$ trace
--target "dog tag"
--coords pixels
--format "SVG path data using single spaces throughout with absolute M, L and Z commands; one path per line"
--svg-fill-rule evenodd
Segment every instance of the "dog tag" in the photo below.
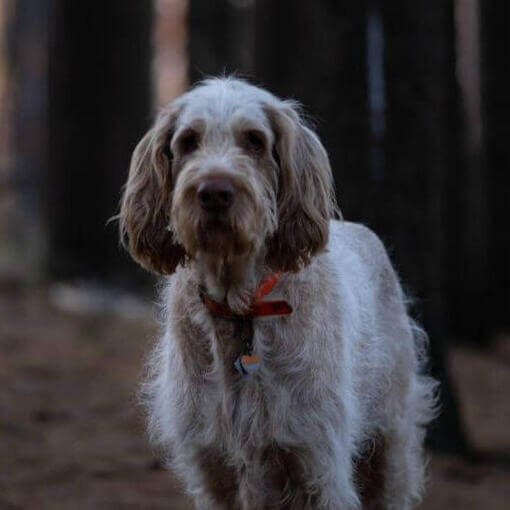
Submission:
M 257 371 L 259 367 L 260 363 L 260 359 L 257 354 L 251 353 L 251 354 L 239 356 L 234 363 L 235 367 L 240 374 L 245 375 L 251 374 Z

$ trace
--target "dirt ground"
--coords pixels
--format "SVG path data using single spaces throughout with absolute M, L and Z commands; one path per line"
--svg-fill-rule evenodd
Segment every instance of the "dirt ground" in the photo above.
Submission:
M 1 287 L 0 292 L 0 509 L 192 509 L 191 504 L 172 477 L 163 471 L 145 439 L 141 414 L 135 396 L 143 360 L 156 330 L 151 318 L 126 319 L 117 315 L 77 314 L 57 308 L 48 297 L 48 292 Z M 451 365 L 461 396 L 465 420 L 473 443 L 482 450 L 510 455 L 510 344 L 501 343 L 496 351 L 482 354 L 464 349 L 452 352 Z M 475 464 L 444 456 L 432 455 L 429 470 L 429 487 L 422 509 L 502 510 L 510 507 L 510 465 L 498 461 Z

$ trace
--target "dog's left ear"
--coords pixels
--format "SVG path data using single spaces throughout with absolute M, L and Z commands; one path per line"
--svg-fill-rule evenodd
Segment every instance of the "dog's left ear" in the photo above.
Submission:
M 329 233 L 329 222 L 339 211 L 336 202 L 331 169 L 327 153 L 317 136 L 305 124 L 299 114 L 296 106 L 291 101 L 280 101 L 279 103 L 266 106 L 266 112 L 275 135 L 276 162 L 280 167 L 278 198 L 278 229 L 268 242 L 267 263 L 276 270 L 295 272 L 308 264 L 313 256 L 323 250 L 327 244 Z

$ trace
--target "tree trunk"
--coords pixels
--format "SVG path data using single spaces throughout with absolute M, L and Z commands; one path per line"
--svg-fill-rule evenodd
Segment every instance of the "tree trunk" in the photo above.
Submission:
M 442 382 L 442 412 L 431 431 L 430 444 L 444 451 L 461 452 L 466 450 L 466 442 L 460 422 L 458 407 L 446 364 L 448 336 L 445 324 L 446 303 L 445 298 L 445 243 L 447 239 L 444 220 L 445 208 L 445 186 L 448 173 L 455 170 L 455 142 L 449 135 L 458 128 L 451 121 L 456 118 L 456 108 L 452 93 L 454 68 L 453 10 L 452 3 L 441 0 L 418 0 L 412 4 L 404 0 L 392 0 L 381 3 L 385 22 L 387 43 L 386 70 L 388 85 L 386 160 L 387 176 L 384 193 L 390 206 L 385 214 L 390 226 L 388 238 L 393 249 L 396 266 L 412 294 L 418 297 L 423 323 L 430 336 L 432 374 Z
M 253 70 L 253 64 L 255 28 L 252 2 L 245 0 L 191 0 L 188 13 L 190 30 L 189 38 L 190 70 L 190 82 L 194 83 L 210 76 L 227 75 L 235 73 L 240 76 L 250 76 Z
M 488 287 L 487 266 L 487 223 L 486 178 L 481 164 L 480 115 L 480 94 L 479 29 L 477 0 L 455 0 L 456 60 L 451 64 L 456 66 L 458 85 L 449 88 L 457 94 L 451 101 L 452 106 L 457 105 L 457 112 L 451 107 L 449 126 L 450 147 L 458 147 L 457 159 L 453 162 L 446 176 L 446 195 L 444 220 L 447 236 L 445 240 L 445 284 L 447 296 L 446 301 L 449 312 L 448 328 L 452 335 L 465 341 L 476 342 L 481 347 L 486 341 L 486 320 L 488 303 L 487 294 Z
M 510 110 L 510 69 L 508 65 L 508 56 L 510 49 L 510 33 L 508 27 L 510 20 L 510 3 L 505 0 L 480 1 L 482 30 L 482 70 L 483 76 L 482 87 L 483 129 L 485 164 L 487 178 L 488 228 L 488 294 L 489 300 L 486 317 L 488 325 L 488 331 L 494 333 L 510 333 L 510 229 L 508 224 L 510 187 L 510 124 L 508 118 Z
M 2 162 L 8 164 L 2 170 L 0 191 L 5 191 L 9 198 L 2 205 L 2 216 L 0 220 L 1 246 L 0 263 L 3 273 L 26 280 L 38 280 L 43 272 L 47 249 L 47 219 L 44 215 L 45 187 L 47 172 L 47 77 L 46 54 L 49 16 L 47 4 L 36 0 L 18 0 L 5 5 L 7 18 L 6 31 L 8 101 L 6 105 L 8 121 L 7 137 L 8 155 Z
M 131 152 L 149 124 L 151 108 L 151 3 L 134 0 L 110 0 L 102 2 L 71 2 L 64 0 L 51 0 L 51 25 L 49 45 L 49 110 L 48 117 L 49 167 L 47 183 L 47 213 L 50 230 L 50 246 L 49 267 L 51 274 L 59 278 L 92 277 L 115 282 L 127 269 L 127 257 L 120 258 L 116 225 L 106 223 L 117 212 L 122 186 L 126 179 Z

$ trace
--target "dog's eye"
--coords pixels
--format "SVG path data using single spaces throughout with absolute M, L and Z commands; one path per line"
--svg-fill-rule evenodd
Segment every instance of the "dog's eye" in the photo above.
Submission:
M 190 130 L 184 133 L 180 138 L 178 144 L 180 153 L 183 155 L 188 155 L 195 151 L 198 147 L 200 142 L 200 138 L 198 133 Z
M 265 145 L 265 140 L 263 134 L 259 132 L 255 131 L 247 131 L 244 135 L 243 142 L 243 146 L 246 151 L 252 154 L 259 155 L 264 151 Z

